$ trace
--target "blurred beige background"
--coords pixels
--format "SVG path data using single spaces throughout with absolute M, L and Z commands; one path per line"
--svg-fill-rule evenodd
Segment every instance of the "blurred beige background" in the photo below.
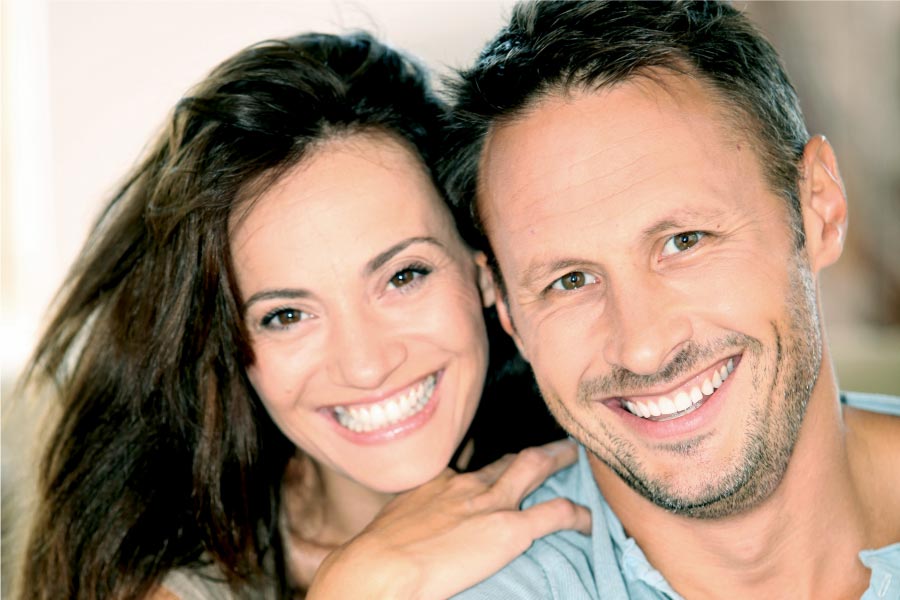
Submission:
M 34 407 L 11 396 L 11 386 L 32 345 L 47 305 L 101 206 L 184 91 L 220 61 L 250 43 L 307 30 L 344 31 L 363 28 L 417 55 L 438 74 L 473 61 L 480 47 L 499 27 L 513 2 L 506 0 L 341 0 L 327 1 L 305 0 L 2 0 L 2 140 L 0 168 L 0 283 L 0 374 L 2 378 L 2 487 L 3 590 L 8 589 L 10 561 L 15 557 L 14 525 L 21 520 L 22 498 L 10 492 L 23 489 L 30 469 L 25 450 L 43 431 L 34 425 Z M 838 375 L 844 389 L 900 393 L 900 65 L 900 2 L 740 2 L 781 52 L 799 92 L 811 133 L 825 133 L 837 150 L 851 206 L 851 226 L 843 259 L 823 275 L 823 302 Z

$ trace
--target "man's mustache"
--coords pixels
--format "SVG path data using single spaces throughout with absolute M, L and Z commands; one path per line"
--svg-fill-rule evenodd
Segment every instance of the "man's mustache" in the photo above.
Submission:
M 648 388 L 660 388 L 677 383 L 678 379 L 691 372 L 707 366 L 713 362 L 726 357 L 725 351 L 746 347 L 757 353 L 762 346 L 760 341 L 744 334 L 732 333 L 724 337 L 701 345 L 692 340 L 688 340 L 673 358 L 654 374 L 638 374 L 615 364 L 610 373 L 581 381 L 578 387 L 578 399 L 583 402 L 612 397 L 638 395 Z

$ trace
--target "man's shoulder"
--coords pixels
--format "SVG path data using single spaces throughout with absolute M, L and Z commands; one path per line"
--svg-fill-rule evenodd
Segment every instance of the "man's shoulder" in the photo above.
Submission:
M 523 502 L 523 508 L 558 497 L 565 497 L 588 508 L 593 515 L 592 536 L 565 530 L 552 533 L 535 541 L 527 551 L 490 578 L 454 597 L 456 600 L 532 598 L 570 600 L 632 599 L 661 598 L 642 585 L 630 586 L 622 574 L 614 546 L 613 537 L 625 537 L 620 525 L 605 503 L 593 477 L 585 449 L 579 446 L 579 458 L 575 464 L 558 472 L 549 478 Z
M 900 539 L 900 516 L 895 507 L 900 505 L 900 472 L 896 467 L 896 457 L 900 455 L 900 398 L 882 395 L 862 394 L 844 394 L 845 405 L 844 416 L 848 455 L 858 493 L 867 507 L 866 513 L 871 521 L 873 530 L 879 533 L 871 541 L 878 547 Z
M 528 550 L 491 577 L 454 597 L 456 600 L 529 598 L 566 599 L 580 600 L 594 598 L 592 591 L 595 587 L 591 562 L 591 538 L 573 531 L 559 531 L 536 540 Z M 576 463 L 552 475 L 521 503 L 524 508 L 558 497 L 566 497 L 595 511 L 596 485 L 591 475 L 584 448 L 579 448 L 579 457 Z
M 848 435 L 848 443 L 852 445 L 851 453 L 863 448 L 869 456 L 870 461 L 878 456 L 892 457 L 887 466 L 894 470 L 894 457 L 900 454 L 900 397 L 874 394 L 844 393 L 841 398 L 844 405 L 844 422 Z
M 571 531 L 560 531 L 535 541 L 529 549 L 494 575 L 454 597 L 455 600 L 493 599 L 497 600 L 529 598 L 577 600 L 594 600 L 596 595 L 590 556 L 590 538 Z
M 585 505 L 593 503 L 597 488 L 588 463 L 584 447 L 579 445 L 578 454 L 578 460 L 572 465 L 554 473 L 549 477 L 522 502 L 522 509 L 558 497 L 565 497 L 577 503 Z
M 846 391 L 841 394 L 842 403 L 851 408 L 877 414 L 891 416 L 900 417 L 900 397 L 891 395 Z

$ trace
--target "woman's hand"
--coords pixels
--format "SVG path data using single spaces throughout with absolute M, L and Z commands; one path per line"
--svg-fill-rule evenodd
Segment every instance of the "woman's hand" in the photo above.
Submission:
M 507 456 L 476 472 L 459 475 L 448 469 L 433 480 L 392 500 L 360 534 L 328 555 L 319 567 L 306 600 L 322 600 L 334 598 L 391 598 L 444 599 L 469 587 L 493 574 L 527 549 L 535 539 L 561 529 L 573 529 L 590 534 L 591 516 L 587 509 L 561 497 L 520 510 L 520 502 L 551 474 L 573 463 L 577 456 L 576 445 L 569 440 L 562 440 Z

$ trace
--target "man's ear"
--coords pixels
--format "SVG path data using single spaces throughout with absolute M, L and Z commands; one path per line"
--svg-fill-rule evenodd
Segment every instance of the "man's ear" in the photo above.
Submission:
M 799 188 L 807 252 L 811 268 L 814 273 L 835 262 L 841 255 L 846 237 L 848 222 L 848 205 L 843 183 L 840 175 L 834 150 L 824 136 L 815 136 L 806 143 L 802 159 L 802 176 Z
M 482 251 L 474 252 L 474 259 L 479 272 L 479 282 L 483 303 L 486 308 L 496 304 L 498 315 L 502 328 L 514 341 L 520 353 L 527 362 L 528 358 L 525 354 L 519 337 L 509 315 L 508 305 L 502 291 L 494 279 L 491 269 L 487 263 L 487 257 Z
M 501 290 L 495 286 L 497 300 L 496 307 L 499 320 L 503 329 L 513 340 L 521 356 L 528 362 L 530 362 L 518 333 L 512 320 L 509 313 L 509 305 Z
M 482 301 L 483 307 L 487 308 L 494 305 L 496 301 L 494 280 L 490 268 L 487 263 L 486 255 L 480 251 L 474 251 L 473 256 L 476 266 L 477 274 L 476 272 L 477 281 Z

